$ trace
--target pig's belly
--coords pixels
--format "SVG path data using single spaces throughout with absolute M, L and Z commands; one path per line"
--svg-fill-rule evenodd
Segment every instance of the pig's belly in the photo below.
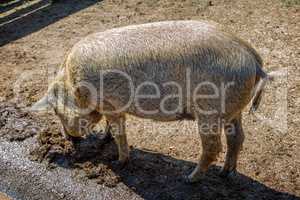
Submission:
M 179 104 L 178 101 L 171 102 L 163 102 L 161 98 L 156 101 L 142 100 L 137 103 L 135 102 L 132 106 L 131 105 L 127 111 L 128 114 L 133 115 L 140 118 L 150 119 L 158 121 L 168 121 L 185 120 L 183 119 L 189 120 L 193 120 L 194 118 L 193 114 L 187 111 L 186 107 L 182 104 Z

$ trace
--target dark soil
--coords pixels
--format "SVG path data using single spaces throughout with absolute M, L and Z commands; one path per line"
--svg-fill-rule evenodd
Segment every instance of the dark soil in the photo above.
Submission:
M 112 162 L 117 160 L 116 147 L 110 134 L 106 135 L 100 132 L 88 135 L 83 138 L 73 138 L 71 141 L 66 139 L 61 132 L 59 124 L 54 122 L 39 132 L 37 136 L 38 145 L 30 152 L 30 159 L 36 161 L 45 163 L 49 168 L 58 167 L 64 167 L 76 170 L 80 170 L 84 172 L 84 176 L 89 179 L 97 179 L 97 183 L 112 187 L 116 186 L 116 184 L 120 182 L 120 178 L 112 172 Z M 45 122 L 44 126 L 48 124 Z
M 15 104 L 0 102 L 0 137 L 2 137 L 7 139 L 11 141 L 22 141 L 27 138 L 35 135 L 39 132 L 40 126 L 38 125 L 36 120 L 32 114 L 25 111 L 19 108 L 17 108 Z

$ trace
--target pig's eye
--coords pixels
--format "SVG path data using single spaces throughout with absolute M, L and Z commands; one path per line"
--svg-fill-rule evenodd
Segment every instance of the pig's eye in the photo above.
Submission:
M 99 113 L 96 111 L 92 111 L 90 114 L 91 117 L 95 117 L 99 116 Z
M 58 113 L 56 108 L 54 107 L 53 109 L 55 114 L 57 115 Z

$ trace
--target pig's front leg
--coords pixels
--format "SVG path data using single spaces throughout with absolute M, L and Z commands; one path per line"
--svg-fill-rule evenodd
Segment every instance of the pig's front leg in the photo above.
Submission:
M 125 116 L 108 116 L 106 117 L 110 126 L 110 131 L 115 140 L 116 143 L 118 148 L 119 159 L 118 160 L 120 165 L 123 165 L 127 163 L 129 159 L 129 152 L 126 134 L 125 129 Z
M 75 137 L 69 134 L 68 133 L 64 126 L 62 125 L 61 131 L 63 135 L 63 137 L 64 139 L 69 141 L 73 143 L 74 143 L 80 140 L 81 139 L 83 138 L 81 137 Z

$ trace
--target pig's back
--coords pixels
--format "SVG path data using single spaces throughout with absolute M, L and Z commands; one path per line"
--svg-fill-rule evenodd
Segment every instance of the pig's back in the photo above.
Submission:
M 247 44 L 239 39 L 229 34 L 222 32 L 215 26 L 206 22 L 198 21 L 166 21 L 139 25 L 135 25 L 117 28 L 90 35 L 75 45 L 72 49 L 67 62 L 69 69 L 69 77 L 73 83 L 77 80 L 85 77 L 98 76 L 98 71 L 111 69 L 124 71 L 133 78 L 137 77 L 136 85 L 146 80 L 161 83 L 169 81 L 176 81 L 180 84 L 184 83 L 185 76 L 188 68 L 191 73 L 191 79 L 197 84 L 204 81 L 219 82 L 227 82 L 233 80 L 239 80 L 243 85 L 243 80 L 255 79 L 256 71 L 256 67 L 261 65 L 261 60 L 256 51 Z

